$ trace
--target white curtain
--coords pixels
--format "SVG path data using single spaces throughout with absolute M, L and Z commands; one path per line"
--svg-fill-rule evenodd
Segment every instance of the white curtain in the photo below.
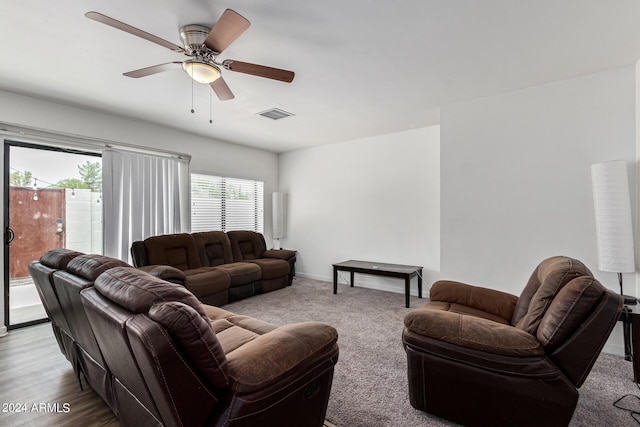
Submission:
M 103 151 L 102 163 L 103 173 L 104 227 L 104 254 L 130 262 L 130 247 L 133 242 L 154 235 L 183 232 L 188 232 L 190 228 L 189 187 L 189 161 L 181 159 L 155 156 L 110 149 Z

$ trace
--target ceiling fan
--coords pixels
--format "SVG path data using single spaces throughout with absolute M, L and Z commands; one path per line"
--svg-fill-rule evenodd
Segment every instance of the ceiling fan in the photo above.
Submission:
M 180 66 L 194 80 L 201 83 L 209 84 L 220 100 L 229 100 L 235 97 L 221 75 L 221 68 L 228 70 L 267 78 L 289 83 L 293 80 L 295 73 L 291 71 L 229 59 L 218 62 L 218 56 L 250 26 L 250 22 L 235 11 L 227 9 L 212 28 L 194 24 L 183 26 L 179 32 L 184 47 L 182 47 L 132 26 L 97 12 L 92 11 L 85 14 L 86 17 L 142 38 L 179 53 L 185 54 L 189 59 L 160 64 L 124 73 L 128 77 L 139 78 L 176 68 Z

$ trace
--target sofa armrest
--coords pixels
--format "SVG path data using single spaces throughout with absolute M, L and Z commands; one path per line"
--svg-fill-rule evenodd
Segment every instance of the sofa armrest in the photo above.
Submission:
M 149 265 L 137 268 L 154 276 L 167 281 L 175 283 L 183 284 L 186 277 L 183 271 L 171 266 L 165 265 Z
M 337 356 L 337 332 L 335 328 L 319 322 L 302 322 L 279 327 L 258 337 L 227 354 L 228 370 L 230 378 L 230 387 L 236 392 L 251 392 L 263 389 L 284 379 L 296 372 L 303 372 L 312 368 L 315 362 L 324 355 Z
M 296 256 L 296 251 L 281 249 L 271 249 L 264 251 L 264 252 L 262 256 L 264 258 L 276 258 L 286 260 L 288 260 Z
M 431 286 L 430 293 L 430 301 L 439 301 L 462 305 L 474 308 L 500 317 L 508 321 L 512 319 L 518 297 L 514 295 L 492 289 L 469 285 L 464 283 L 453 281 L 442 280 L 436 282 Z
M 409 331 L 420 335 L 463 347 L 499 355 L 520 357 L 531 356 L 544 356 L 544 351 L 539 341 L 532 335 L 520 329 L 486 319 L 451 312 L 421 308 L 408 313 L 404 320 L 405 328 Z

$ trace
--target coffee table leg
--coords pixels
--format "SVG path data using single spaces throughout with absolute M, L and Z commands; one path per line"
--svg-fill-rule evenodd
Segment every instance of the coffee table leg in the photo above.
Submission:
M 354 287 L 354 273 L 352 270 L 350 273 L 350 286 L 353 287 Z
M 422 286 L 423 282 L 422 277 L 422 269 L 419 270 L 418 279 L 418 290 L 419 298 L 422 298 Z
M 334 267 L 333 270 L 333 293 L 336 294 L 337 294 L 337 285 L 338 271 L 336 267 Z

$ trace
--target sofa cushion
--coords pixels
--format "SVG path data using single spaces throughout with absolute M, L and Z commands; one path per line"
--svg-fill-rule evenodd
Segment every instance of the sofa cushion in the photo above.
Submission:
M 558 293 L 547 309 L 538 327 L 536 336 L 548 353 L 566 340 L 588 317 L 603 297 L 605 289 L 594 277 L 582 276 L 567 283 Z
M 91 254 L 77 256 L 68 262 L 66 270 L 70 273 L 81 277 L 90 281 L 95 281 L 98 276 L 109 269 L 116 267 L 130 267 L 129 264 L 121 260 L 102 255 Z
M 303 322 L 279 327 L 254 339 L 226 354 L 229 368 L 229 388 L 238 393 L 248 393 L 258 390 L 262 390 L 281 381 L 294 371 L 305 372 L 312 367 L 319 357 L 335 347 L 337 340 L 337 333 L 336 329 L 328 325 L 316 322 Z
M 195 269 L 189 269 L 184 271 L 185 275 L 184 286 L 197 297 L 203 297 L 227 290 L 230 285 L 230 277 L 224 270 L 217 267 L 203 267 Z
M 411 312 L 405 316 L 404 322 L 407 329 L 420 335 L 457 345 L 499 355 L 522 357 L 527 356 L 543 356 L 544 352 L 540 344 L 533 335 L 516 328 L 481 318 L 438 310 L 431 310 L 427 308 L 420 308 Z
M 193 307 L 202 318 L 208 319 L 197 298 L 183 286 L 168 282 L 131 267 L 117 267 L 106 271 L 98 277 L 95 283 L 96 289 L 107 298 L 124 308 L 134 313 L 147 313 L 152 305 L 159 302 L 177 301 Z
M 201 265 L 204 266 L 216 266 L 233 262 L 234 261 L 230 241 L 226 233 L 222 231 L 209 231 L 205 232 L 198 232 L 192 234 L 199 252 Z
M 80 255 L 83 255 L 83 253 L 63 248 L 58 248 L 49 251 L 40 257 L 39 262 L 43 265 L 53 269 L 65 269 L 70 261 L 74 258 Z
M 288 262 L 280 259 L 263 258 L 259 259 L 250 260 L 249 262 L 257 264 L 260 268 L 262 272 L 262 280 L 268 280 L 275 279 L 287 276 L 290 270 L 290 266 Z
M 216 334 L 225 354 L 227 354 L 234 350 L 264 334 L 272 331 L 278 328 L 274 325 L 257 319 L 232 313 L 218 308 L 218 313 L 208 312 L 209 317 L 211 320 L 211 325 Z
M 230 287 L 236 287 L 245 285 L 259 281 L 263 275 L 261 268 L 258 264 L 250 262 L 232 262 L 234 263 L 224 264 L 216 267 L 223 270 L 229 275 L 230 281 Z
M 256 232 L 244 230 L 236 230 L 227 232 L 231 245 L 234 261 L 241 261 L 252 260 L 262 258 L 263 254 L 266 249 L 266 245 L 262 234 Z
M 191 307 L 181 302 L 163 302 L 154 304 L 150 309 L 148 314 L 150 318 L 163 325 L 169 332 L 180 348 L 196 369 L 201 377 L 205 378 L 210 385 L 218 389 L 226 387 L 228 383 L 227 362 L 223 350 L 218 341 L 214 332 L 209 323 L 205 321 L 199 313 Z
M 541 320 L 549 306 L 562 287 L 575 278 L 582 276 L 593 276 L 587 267 L 579 261 L 568 257 L 557 256 L 546 259 L 539 264 L 532 274 L 519 299 L 513 315 L 512 324 L 521 329 L 535 335 Z
M 171 234 L 150 237 L 144 240 L 145 246 L 147 253 L 147 259 L 150 264 L 169 265 L 184 271 L 185 270 L 197 268 L 201 267 L 199 255 L 196 246 L 195 241 L 191 234 L 183 233 Z

